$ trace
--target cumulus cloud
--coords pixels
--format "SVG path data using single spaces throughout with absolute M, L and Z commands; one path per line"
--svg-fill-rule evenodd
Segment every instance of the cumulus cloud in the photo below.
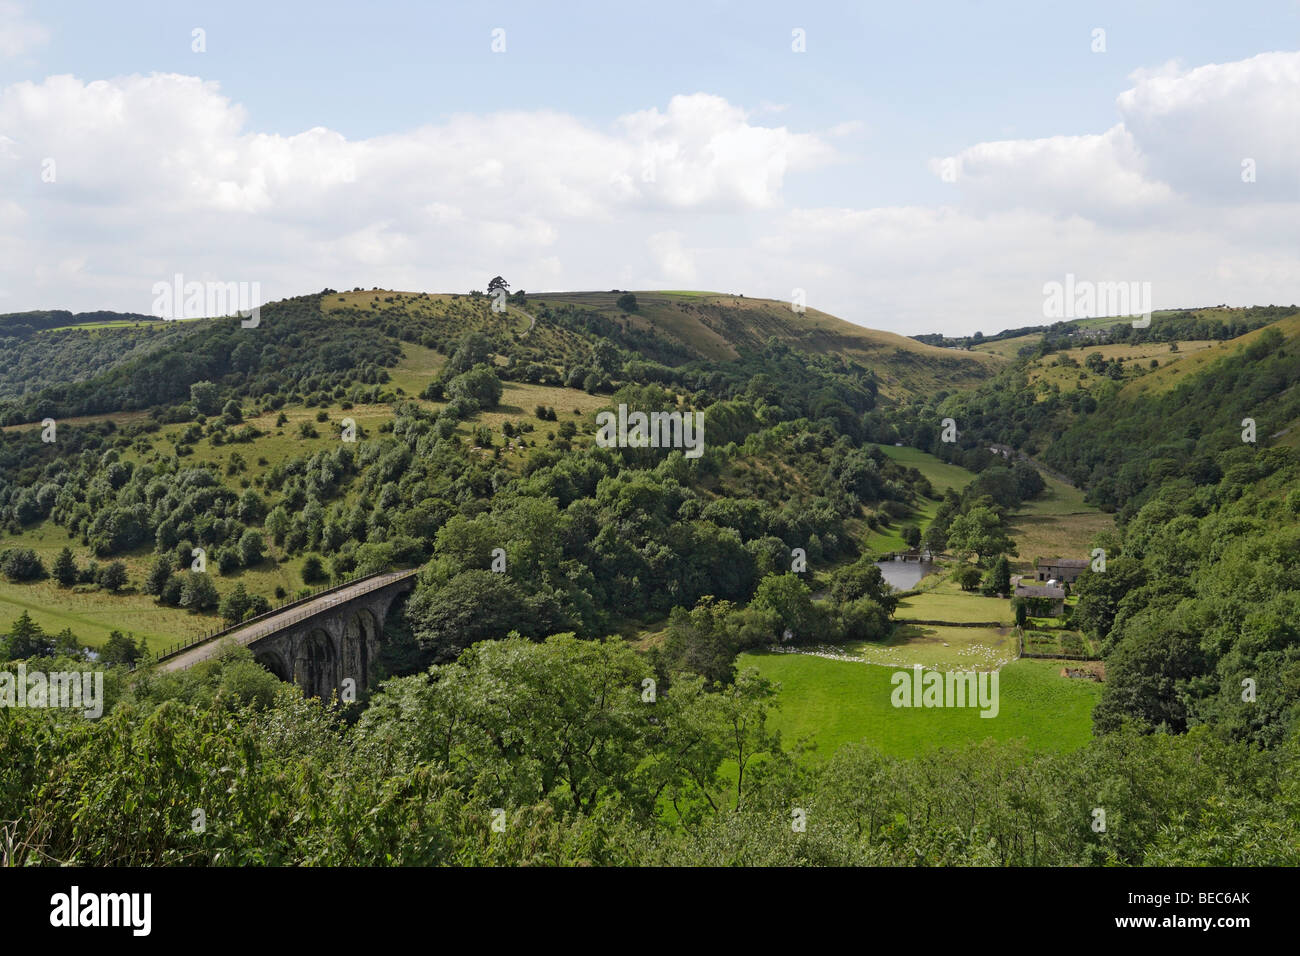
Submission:
M 1102 220 L 1120 220 L 1177 214 L 1189 202 L 1293 202 L 1300 193 L 1300 52 L 1277 52 L 1225 64 L 1210 64 L 1186 71 L 1173 63 L 1131 74 L 1134 86 L 1120 94 L 1115 102 L 1122 122 L 1102 133 L 974 144 L 955 156 L 931 160 L 930 169 L 946 181 L 955 181 L 964 202 L 980 210 L 1019 207 Z
M 1150 178 L 1146 172 L 1147 162 L 1128 131 L 1120 124 L 1100 135 L 1056 136 L 1050 138 L 979 143 L 946 160 L 931 160 L 931 169 L 942 178 L 946 170 L 953 172 L 963 198 L 971 207 L 983 210 L 1011 207 L 1049 211 L 1061 215 L 1077 214 L 1091 218 L 1126 218 L 1149 215 L 1167 205 L 1176 195 L 1166 183 Z
M 706 207 L 726 209 L 769 208 L 778 203 L 786 172 L 811 169 L 834 158 L 834 151 L 815 135 L 790 133 L 787 129 L 750 125 L 745 111 L 714 95 L 673 96 L 665 113 L 653 108 L 622 117 L 618 124 L 627 141 L 638 153 L 640 176 L 616 176 L 624 194 L 682 209 Z
M 531 290 L 698 287 L 785 299 L 805 288 L 809 304 L 863 324 L 906 333 L 987 331 L 1042 322 L 1042 285 L 1070 274 L 1096 281 L 1150 281 L 1156 308 L 1212 303 L 1292 302 L 1300 272 L 1300 171 L 1300 53 L 1275 53 L 1191 70 L 1174 63 L 1134 74 L 1109 130 L 1068 129 L 1045 139 L 978 142 L 950 158 L 958 174 L 945 203 L 872 208 L 794 207 L 788 197 L 791 180 L 845 159 L 834 146 L 879 136 L 850 118 L 817 135 L 790 130 L 769 105 L 752 112 L 709 93 L 684 94 L 602 125 L 550 110 L 454 115 L 438 123 L 359 140 L 326 128 L 269 132 L 251 129 L 247 113 L 213 82 L 172 73 L 91 81 L 61 75 L 0 89 L 0 310 L 55 307 L 149 310 L 153 283 L 181 271 L 187 279 L 259 282 L 268 298 L 354 285 L 437 291 L 477 288 L 498 273 Z M 1257 182 L 1242 183 L 1240 160 L 1256 160 Z
M 147 290 L 156 277 L 187 267 L 260 282 L 280 295 L 301 290 L 302 275 L 318 276 L 309 287 L 349 283 L 320 271 L 328 264 L 386 283 L 464 285 L 464 269 L 475 275 L 504 261 L 551 276 L 564 275 L 562 243 L 570 255 L 584 254 L 600 231 L 619 224 L 627 241 L 654 250 L 642 240 L 658 230 L 647 222 L 627 235 L 626 222 L 663 213 L 734 212 L 778 207 L 786 174 L 833 159 L 834 152 L 815 136 L 757 124 L 740 108 L 707 94 L 674 96 L 665 108 L 631 112 L 606 130 L 553 110 L 455 116 L 439 124 L 358 141 L 321 127 L 286 136 L 250 131 L 245 110 L 225 96 L 217 83 L 173 73 L 86 82 L 70 75 L 14 84 L 0 92 L 0 190 L 17 198 L 18 209 L 3 212 L 10 225 L 29 211 L 43 223 L 36 234 L 0 236 L 13 255 L 51 262 L 72 246 L 84 252 L 85 270 L 59 276 L 61 298 L 95 286 L 107 271 L 137 274 L 133 284 Z M 53 183 L 37 175 L 46 158 L 57 164 Z M 672 273 L 682 275 L 682 256 L 670 257 Z
M 1300 52 L 1270 52 L 1232 63 L 1203 65 L 1187 71 L 1171 66 L 1154 72 L 1133 74 L 1135 85 L 1118 96 L 1117 104 L 1123 121 L 1146 160 L 1151 174 L 1189 196 L 1237 202 L 1296 201 L 1300 194 Z M 1242 182 L 1244 160 L 1254 161 L 1255 183 Z

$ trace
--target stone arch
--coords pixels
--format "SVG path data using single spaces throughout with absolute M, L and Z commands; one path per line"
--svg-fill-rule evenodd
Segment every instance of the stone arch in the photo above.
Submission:
M 374 613 L 369 609 L 363 607 L 349 613 L 345 620 L 342 634 L 339 673 L 340 679 L 352 678 L 358 691 L 368 686 L 372 654 L 378 643 L 381 626 Z
M 334 641 L 326 631 L 316 627 L 304 635 L 297 643 L 293 672 L 294 680 L 303 690 L 306 696 L 326 699 L 338 685 L 338 661 Z
M 260 648 L 255 651 L 255 660 L 275 676 L 282 681 L 290 682 L 292 678 L 292 673 L 282 654 L 277 650 L 270 648 Z

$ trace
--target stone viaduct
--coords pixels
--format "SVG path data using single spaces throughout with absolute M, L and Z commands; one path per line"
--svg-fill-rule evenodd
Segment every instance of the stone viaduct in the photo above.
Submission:
M 358 691 L 368 685 L 387 616 L 397 598 L 414 588 L 416 569 L 376 574 L 335 588 L 252 619 L 200 642 L 163 656 L 159 666 L 166 671 L 180 671 L 215 656 L 228 640 L 251 649 L 259 663 L 283 680 L 297 683 L 306 695 L 327 699 L 350 678 Z

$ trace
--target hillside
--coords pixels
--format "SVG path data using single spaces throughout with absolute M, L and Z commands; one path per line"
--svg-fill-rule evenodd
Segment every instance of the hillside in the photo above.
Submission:
M 1087 345 L 999 363 L 736 297 L 646 292 L 625 312 L 614 294 L 514 297 L 503 314 L 483 295 L 432 295 L 353 289 L 267 304 L 255 330 L 230 317 L 150 329 L 110 324 L 34 333 L 0 432 L 0 614 L 8 662 L 96 652 L 116 686 L 104 727 L 126 727 L 143 715 L 244 703 L 270 709 L 270 719 L 237 716 L 314 740 L 303 715 L 337 713 L 302 701 L 240 648 L 177 675 L 150 670 L 148 654 L 350 575 L 419 567 L 413 594 L 387 622 L 371 675 L 338 736 L 385 758 L 377 782 L 403 767 L 441 767 L 486 807 L 565 804 L 587 779 L 516 772 L 514 755 L 410 723 L 482 702 L 481 718 L 527 713 L 506 728 L 540 752 L 583 726 L 628 745 L 605 792 L 638 803 L 636 826 L 672 847 L 683 818 L 708 828 L 714 810 L 742 804 L 733 728 L 748 727 L 740 746 L 765 769 L 745 778 L 759 807 L 787 800 L 782 767 L 859 799 L 878 768 L 902 789 L 885 796 L 890 818 L 920 835 L 919 785 L 949 795 L 972 772 L 1044 774 L 1044 808 L 1015 815 L 1063 862 L 1147 862 L 1160 826 L 1189 817 L 1225 787 L 1214 769 L 1239 742 L 1259 744 L 1239 795 L 1262 828 L 1292 807 L 1267 787 L 1297 721 L 1300 499 L 1295 454 L 1263 437 L 1297 419 L 1296 315 L 1203 348 L 1164 340 Z M 1029 571 L 1036 555 L 1087 555 L 1095 545 L 1110 550 L 1109 571 L 1083 575 L 1060 620 L 1030 616 L 1023 636 L 998 575 Z M 995 721 L 959 707 L 932 711 L 894 705 L 891 670 L 911 667 L 1005 673 Z M 597 413 L 616 405 L 702 414 L 708 438 L 700 454 L 597 441 Z M 1098 789 L 1127 794 L 1129 776 L 1149 781 L 1165 773 L 1127 806 L 1108 800 L 1112 819 L 1153 821 L 1118 851 L 1101 847 L 1083 821 Z M 888 587 L 877 555 L 919 545 L 942 554 L 940 570 L 901 596 Z M 42 779 L 65 771 L 80 781 L 82 735 L 62 734 L 11 763 Z M 1054 661 L 1014 660 L 1024 636 L 1036 651 L 1103 655 L 1104 683 L 1073 680 Z M 908 844 L 882 861 L 972 862 L 988 849 L 980 835 L 975 855 Z M 96 818 L 50 798 L 51 840 Z M 991 442 L 1029 451 L 1079 483 L 1073 488 L 1018 457 L 988 454 Z M 1259 450 L 1233 438 L 1245 409 L 1261 422 Z M 487 761 L 524 787 L 504 797 L 477 767 Z M 649 674 L 661 695 L 651 723 L 640 690 Z M 47 716 L 23 712 L 18 736 L 35 734 Z M 1259 709 L 1239 698 L 1245 678 L 1259 681 Z M 689 770 L 672 770 L 680 741 L 692 741 Z M 110 367 L 93 371 L 114 344 L 133 347 Z M 1293 863 L 1297 848 L 1283 843 L 1261 858 Z M 958 420 L 958 442 L 939 437 L 943 417 Z M 57 441 L 42 441 L 44 413 L 57 419 Z M 15 776 L 8 793 L 46 792 Z M 183 791 L 187 806 L 224 799 Z
M 869 329 L 812 308 L 797 314 L 788 302 L 702 292 L 636 291 L 637 312 L 629 313 L 617 308 L 618 292 L 555 293 L 529 296 L 530 301 L 576 306 L 679 341 L 703 358 L 721 362 L 760 348 L 772 337 L 794 348 L 816 354 L 838 354 L 861 362 L 876 371 L 883 395 L 892 398 L 923 391 L 969 385 L 984 378 L 1002 364 L 996 357 L 933 347 L 894 333 Z

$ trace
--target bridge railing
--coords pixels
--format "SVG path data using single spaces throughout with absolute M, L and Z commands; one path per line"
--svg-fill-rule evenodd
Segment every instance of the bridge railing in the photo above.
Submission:
M 286 600 L 266 611 L 228 627 L 204 633 L 191 639 L 170 646 L 154 659 L 160 661 L 176 656 L 192 648 L 238 631 L 243 631 L 249 626 L 279 615 L 286 609 L 312 602 L 327 594 L 339 591 L 366 580 L 390 577 L 392 581 L 402 580 L 417 573 L 419 569 L 410 569 L 403 571 L 387 571 L 368 574 L 352 574 L 337 583 L 313 589 L 308 595 Z M 250 641 L 317 614 L 321 611 L 352 599 L 348 598 L 344 600 L 335 600 L 309 611 L 304 611 L 287 619 L 277 621 L 276 626 L 250 636 Z

